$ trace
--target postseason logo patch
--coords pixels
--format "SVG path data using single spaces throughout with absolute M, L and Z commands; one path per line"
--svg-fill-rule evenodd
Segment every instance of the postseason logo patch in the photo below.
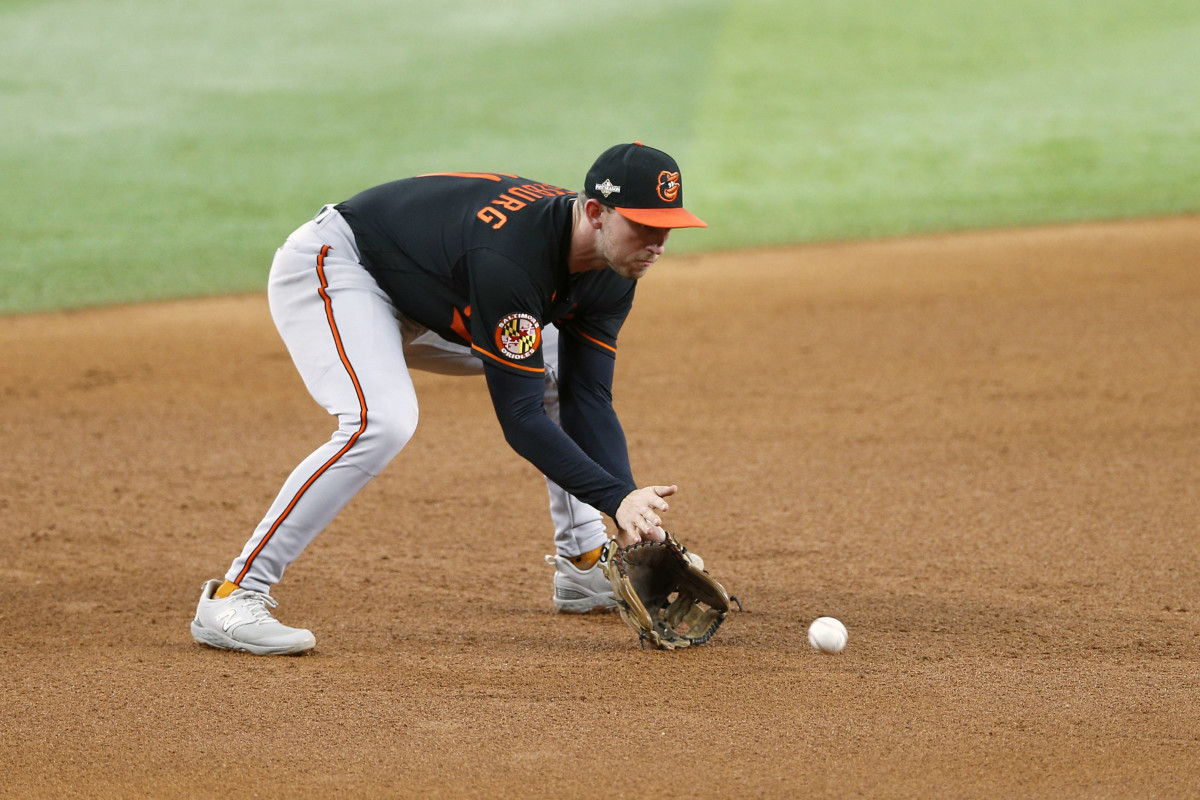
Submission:
M 621 192 L 621 187 L 612 183 L 607 177 L 603 183 L 597 183 L 594 188 L 601 193 L 606 199 L 612 194 Z
M 513 359 L 522 360 L 531 356 L 537 351 L 541 341 L 541 328 L 539 323 L 533 316 L 523 313 L 514 313 L 506 316 L 500 320 L 496 330 L 495 339 L 498 350 L 503 354 Z

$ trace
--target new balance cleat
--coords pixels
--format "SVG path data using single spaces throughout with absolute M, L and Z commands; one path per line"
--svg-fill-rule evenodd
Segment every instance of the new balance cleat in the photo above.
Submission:
M 567 559 L 557 555 L 545 555 L 545 561 L 556 568 L 553 582 L 554 588 L 553 601 L 558 612 L 582 614 L 594 611 L 610 611 L 616 608 L 617 603 L 610 582 L 598 563 L 585 570 L 581 570 Z
M 195 617 L 191 624 L 191 632 L 196 642 L 220 649 L 243 651 L 258 655 L 281 655 L 302 653 L 315 647 L 315 636 L 308 630 L 285 626 L 273 617 L 268 609 L 279 605 L 269 594 L 239 588 L 225 598 L 215 598 L 214 593 L 222 584 L 222 580 L 209 580 L 203 586 Z

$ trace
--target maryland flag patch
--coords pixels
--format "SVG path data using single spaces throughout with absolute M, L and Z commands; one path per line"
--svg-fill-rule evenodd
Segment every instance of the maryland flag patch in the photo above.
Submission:
M 501 319 L 496 329 L 495 338 L 496 345 L 500 353 L 512 359 L 523 360 L 533 355 L 541 344 L 541 327 L 538 321 L 531 315 L 523 313 L 514 313 Z

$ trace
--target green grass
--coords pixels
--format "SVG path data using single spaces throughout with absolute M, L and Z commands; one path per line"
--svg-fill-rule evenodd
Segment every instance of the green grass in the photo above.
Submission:
M 1177 213 L 1200 210 L 1200 4 L 1167 0 L 1147 2 L 1022 0 L 891 4 L 869 0 L 831 0 L 824 2 L 746 4 L 726 22 L 707 96 L 698 142 L 691 148 L 693 185 L 719 187 L 718 219 L 752 220 L 744 232 L 721 240 L 720 245 L 888 235 L 926 231 Z M 790 25 L 776 23 L 791 8 L 801 9 Z M 731 156 L 729 142 L 745 142 L 739 154 Z
M 1192 0 L 1008 0 L 946 0 L 901 4 L 870 0 L 764 0 L 733 2 L 616 0 L 594 7 L 548 0 L 404 2 L 378 0 L 157 3 L 146 0 L 0 0 L 0 180 L 7 258 L 0 262 L 0 313 L 261 289 L 274 247 L 321 205 L 392 177 L 438 170 L 504 170 L 575 187 L 594 156 L 611 143 L 640 139 L 673 152 L 683 165 L 688 204 L 713 226 L 673 237 L 675 251 L 1074 220 L 1196 212 L 1200 205 L 1200 7 Z

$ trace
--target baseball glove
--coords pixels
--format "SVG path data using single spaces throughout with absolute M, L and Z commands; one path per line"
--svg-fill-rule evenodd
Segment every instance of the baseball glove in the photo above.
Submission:
M 668 533 L 665 542 L 645 541 L 623 548 L 611 539 L 602 552 L 600 563 L 614 591 L 621 617 L 638 635 L 643 648 L 648 644 L 653 648 L 670 650 L 703 644 L 712 637 L 730 610 L 730 598 L 725 589 L 702 568 L 702 563 Z

